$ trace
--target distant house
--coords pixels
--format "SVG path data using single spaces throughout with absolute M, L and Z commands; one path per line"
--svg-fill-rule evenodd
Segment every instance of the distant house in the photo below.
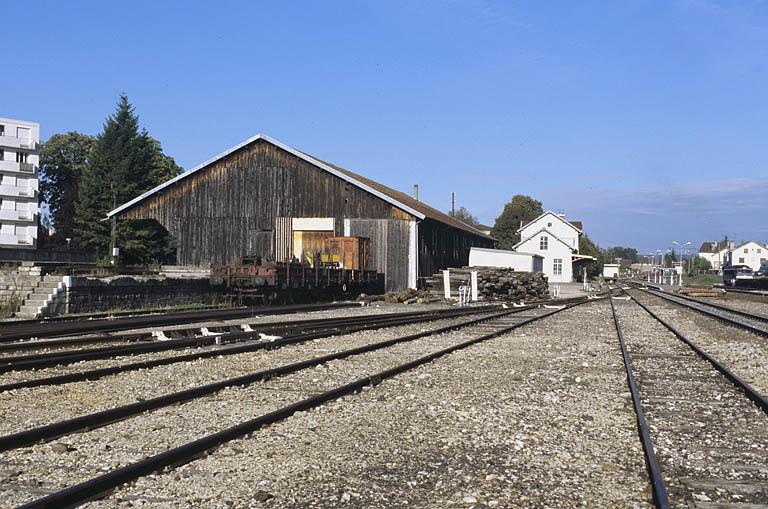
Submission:
M 754 241 L 746 241 L 730 251 L 731 265 L 747 265 L 754 271 L 760 270 L 762 264 L 768 264 L 768 246 Z
M 703 242 L 698 252 L 698 256 L 709 261 L 714 270 L 720 270 L 723 266 L 728 264 L 728 260 L 730 252 L 734 247 L 734 242 L 729 240 L 722 240 L 724 241 Z
M 517 230 L 522 239 L 512 248 L 516 251 L 537 254 L 543 257 L 543 271 L 547 276 L 550 283 L 565 282 L 572 282 L 582 263 L 592 261 L 594 257 L 579 255 L 579 240 L 583 227 L 580 221 L 567 221 L 564 215 L 548 211 Z

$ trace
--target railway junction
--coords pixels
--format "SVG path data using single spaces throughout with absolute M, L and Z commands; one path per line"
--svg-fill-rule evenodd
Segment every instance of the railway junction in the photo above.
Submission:
M 119 317 L 111 319 L 10 322 L 0 325 L 0 498 L 4 507 L 649 507 L 747 508 L 768 507 L 768 369 L 765 365 L 768 307 L 759 297 L 737 295 L 723 302 L 687 297 L 637 283 L 620 282 L 601 294 L 533 303 L 519 307 L 373 304 L 350 303 L 236 308 Z

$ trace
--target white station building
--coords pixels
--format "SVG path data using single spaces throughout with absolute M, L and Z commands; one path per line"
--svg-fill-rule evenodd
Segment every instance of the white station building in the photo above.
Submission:
M 40 133 L 38 123 L 4 118 L 0 119 L 0 247 L 25 248 L 35 248 L 37 244 L 38 202 L 38 182 L 37 173 L 39 161 L 38 149 Z
M 576 221 L 572 222 L 566 220 L 564 214 L 558 214 L 548 211 L 517 230 L 521 237 L 521 241 L 513 247 L 514 250 L 541 256 L 543 260 L 543 271 L 547 276 L 550 283 L 572 282 L 581 262 L 594 260 L 594 257 L 579 255 L 579 241 L 582 231 L 582 224 Z

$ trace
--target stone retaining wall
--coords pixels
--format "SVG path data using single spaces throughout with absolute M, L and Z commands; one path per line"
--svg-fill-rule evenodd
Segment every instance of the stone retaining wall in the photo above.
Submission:
M 133 309 L 158 308 L 192 304 L 211 304 L 220 296 L 219 292 L 210 286 L 208 279 L 171 279 L 160 277 L 119 276 L 104 278 L 69 276 L 64 279 L 65 291 L 61 293 L 50 307 L 49 314 L 74 313 L 83 313 L 124 309 L 128 310 Z

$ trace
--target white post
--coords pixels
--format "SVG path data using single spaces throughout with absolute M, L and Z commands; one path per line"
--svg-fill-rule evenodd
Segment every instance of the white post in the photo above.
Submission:
M 443 270 L 444 290 L 444 295 L 445 299 L 450 299 L 451 297 L 450 279 L 449 270 Z
M 478 301 L 478 271 L 471 271 L 471 301 Z

